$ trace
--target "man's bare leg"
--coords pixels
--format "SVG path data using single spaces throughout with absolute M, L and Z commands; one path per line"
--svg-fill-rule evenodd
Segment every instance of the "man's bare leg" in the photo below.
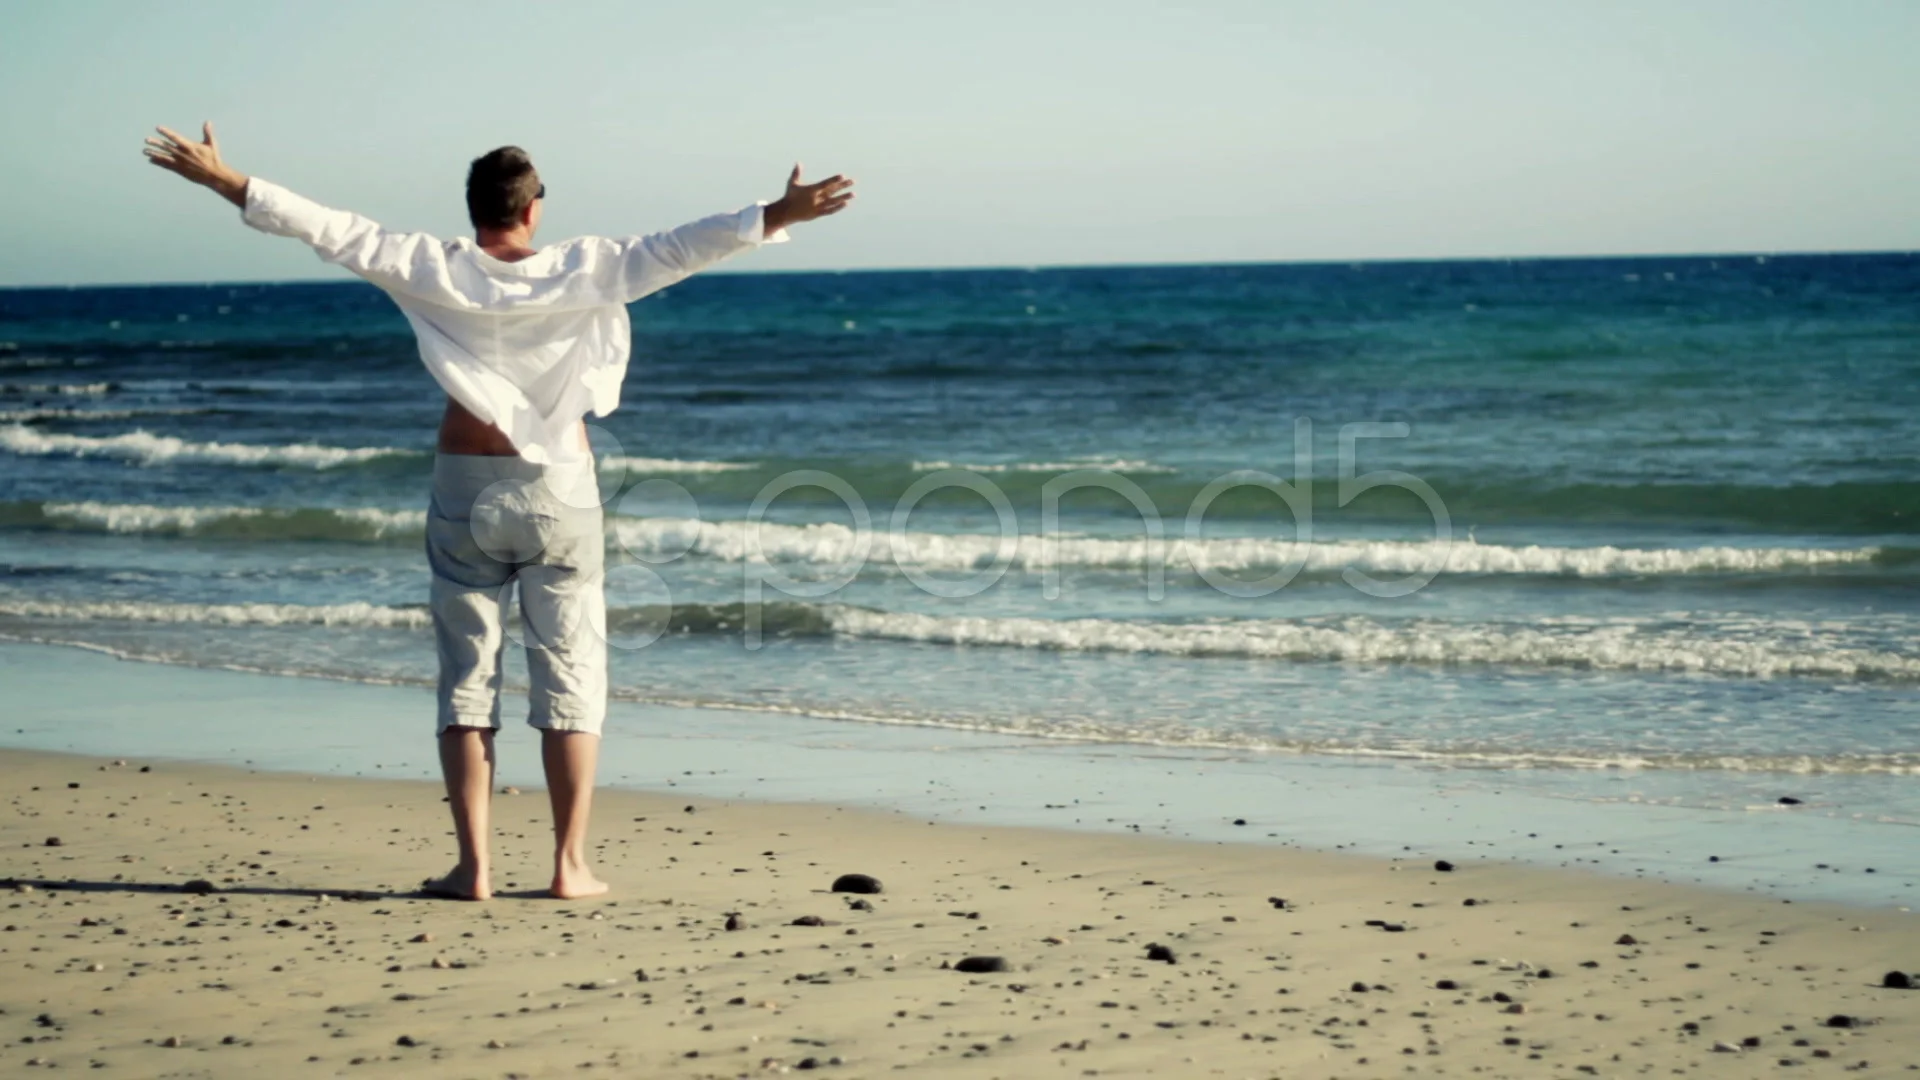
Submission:
M 589 897 L 607 892 L 610 887 L 593 876 L 586 852 L 586 838 L 600 738 L 597 734 L 542 730 L 542 756 L 554 820 L 555 848 L 555 872 L 549 892 L 561 899 Z
M 439 739 L 439 753 L 454 822 L 460 860 L 454 869 L 443 877 L 422 883 L 424 892 L 461 899 L 482 900 L 490 899 L 490 798 L 495 769 L 494 732 L 491 728 L 449 727 Z

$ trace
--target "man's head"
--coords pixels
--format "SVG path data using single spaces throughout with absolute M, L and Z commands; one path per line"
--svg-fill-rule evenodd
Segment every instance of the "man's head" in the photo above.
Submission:
M 526 152 L 518 147 L 506 145 L 473 160 L 469 171 L 466 196 L 470 219 L 476 230 L 508 230 L 524 224 L 530 235 L 539 224 L 544 187 Z

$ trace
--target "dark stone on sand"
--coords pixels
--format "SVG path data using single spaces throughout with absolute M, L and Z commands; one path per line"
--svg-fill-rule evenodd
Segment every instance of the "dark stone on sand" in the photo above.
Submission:
M 791 924 L 795 926 L 819 927 L 838 925 L 817 915 L 805 915 L 794 919 Z
M 70 789 L 77 789 L 81 787 L 80 783 L 76 782 L 69 782 L 66 786 Z
M 1463 905 L 1468 907 L 1477 906 L 1478 901 L 1473 898 L 1468 898 L 1463 901 Z
M 1439 872 L 1451 872 L 1455 869 L 1454 864 L 1446 860 L 1438 860 L 1434 865 L 1434 869 Z
M 1801 805 L 1803 800 L 1790 796 L 1783 796 L 1778 799 L 1778 804 L 1788 806 Z
M 795 1067 L 801 1070 L 814 1070 L 818 1068 L 820 1063 L 816 1057 L 805 1057 L 798 1062 Z
M 866 874 L 851 873 L 841 875 L 833 882 L 831 891 L 838 893 L 851 893 L 869 895 L 881 894 L 883 890 L 879 880 Z
M 996 956 L 977 956 L 964 958 L 953 965 L 953 970 L 965 973 L 976 973 L 980 974 L 1004 972 L 1009 969 L 1004 958 Z
M 151 773 L 151 766 L 144 765 L 139 768 L 139 773 Z
M 1535 972 L 1535 976 L 1542 979 L 1554 977 L 1554 972 L 1549 968 L 1544 967 Z
M 1449 979 L 1440 979 L 1435 984 L 1435 988 L 1439 990 L 1445 990 L 1450 991 L 1459 989 L 1459 985 L 1455 980 Z
M 1177 962 L 1177 958 L 1174 952 L 1169 947 L 1159 944 L 1150 944 L 1147 948 L 1146 956 L 1148 960 L 1173 964 Z
M 1914 988 L 1914 978 L 1907 973 L 1899 971 L 1890 971 L 1884 976 L 1881 984 L 1883 988 L 1907 990 Z
M 848 909 L 865 912 L 871 912 L 874 910 L 873 906 L 869 901 L 862 899 L 854 899 L 848 901 Z
M 1709 857 L 1709 863 L 1718 863 L 1720 860 L 1719 856 L 1715 855 Z
M 1350 987 L 1350 991 L 1356 993 L 1368 992 L 1369 988 L 1364 982 L 1354 981 Z
M 203 879 L 194 879 L 184 883 L 180 886 L 181 892 L 197 895 L 207 895 L 217 891 L 216 886 L 210 881 Z
M 411 1036 L 403 1034 L 396 1039 L 396 1045 L 402 1047 L 415 1047 L 421 1044 Z
M 1836 1014 L 1829 1017 L 1825 1022 L 1826 1027 L 1843 1029 L 1857 1027 L 1860 1022 L 1856 1017 L 1844 1014 Z
M 635 978 L 637 982 L 646 982 L 650 981 L 647 973 L 644 968 L 635 970 Z
M 729 913 L 725 919 L 724 929 L 728 931 L 737 931 L 741 929 L 746 925 L 737 913 Z
M 1761 1038 L 1757 1036 L 1747 1036 L 1742 1039 L 1740 1045 L 1746 1048 L 1757 1048 L 1761 1046 Z
M 1283 910 L 1289 908 L 1289 903 L 1286 899 L 1278 897 L 1269 897 L 1268 901 L 1273 908 Z
M 50 847 L 58 847 L 63 846 L 63 841 L 56 836 L 46 838 L 44 842 L 45 846 Z
M 1622 934 L 1614 943 L 1618 946 L 1634 946 L 1639 944 L 1638 940 L 1630 934 Z
M 1242 818 L 1238 818 L 1233 821 L 1234 826 L 1243 826 L 1247 825 L 1246 819 Z

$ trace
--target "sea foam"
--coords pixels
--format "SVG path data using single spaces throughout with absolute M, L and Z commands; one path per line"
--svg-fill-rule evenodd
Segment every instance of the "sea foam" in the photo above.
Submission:
M 192 442 L 169 436 L 159 436 L 141 430 L 110 436 L 95 437 L 39 431 L 19 424 L 0 425 L 0 451 L 29 456 L 62 455 L 109 458 L 142 465 L 160 465 L 180 463 L 327 469 L 370 461 L 378 458 L 415 453 L 405 449 L 381 447 L 344 448 L 314 444 L 267 445 L 213 442 Z
M 1016 536 L 1009 547 L 998 534 L 903 532 L 896 537 L 878 528 L 866 537 L 867 560 L 931 570 L 970 571 L 992 567 L 1005 549 L 1014 569 L 1081 568 L 1123 570 L 1142 569 L 1159 561 L 1170 569 L 1218 573 L 1280 569 L 1298 562 L 1303 572 L 1322 573 L 1350 568 L 1380 575 L 1407 575 L 1434 567 L 1453 574 L 1512 574 L 1596 577 L 1708 573 L 1765 573 L 1872 564 L 1880 548 L 1748 548 L 1727 546 L 1639 549 L 1614 547 L 1504 546 L 1469 542 L 1336 540 L 1304 543 L 1262 538 L 1173 539 L 1156 546 L 1141 538 Z M 661 558 L 685 552 L 724 561 L 841 566 L 861 553 L 862 539 L 854 529 L 837 523 L 787 524 L 664 518 L 618 518 L 609 525 L 617 542 L 640 559 Z

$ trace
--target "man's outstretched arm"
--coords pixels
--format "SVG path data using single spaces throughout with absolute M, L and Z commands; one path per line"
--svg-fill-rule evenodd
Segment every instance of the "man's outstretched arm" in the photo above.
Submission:
M 445 260 L 439 241 L 423 233 L 395 233 L 360 215 L 323 206 L 258 177 L 250 177 L 224 164 L 211 122 L 203 125 L 203 140 L 196 143 L 165 127 L 157 128 L 161 138 L 148 137 L 144 153 L 150 162 L 216 192 L 241 209 L 245 224 L 267 233 L 297 239 L 311 246 L 324 261 L 338 265 L 389 291 L 416 293 L 432 291 L 445 275 Z
M 249 177 L 226 165 L 222 159 L 211 121 L 203 123 L 203 139 L 198 144 L 163 126 L 156 129 L 161 137 L 147 137 L 143 153 L 151 163 L 208 188 L 243 210 L 246 205 L 246 195 Z
M 722 259 L 762 243 L 786 240 L 784 228 L 838 213 L 851 202 L 853 181 L 839 174 L 814 184 L 802 184 L 800 165 L 795 165 L 788 179 L 784 195 L 777 201 L 747 207 L 738 213 L 714 215 L 666 232 L 614 241 L 615 250 L 609 266 L 611 276 L 599 279 L 609 299 L 628 303 L 676 283 Z

